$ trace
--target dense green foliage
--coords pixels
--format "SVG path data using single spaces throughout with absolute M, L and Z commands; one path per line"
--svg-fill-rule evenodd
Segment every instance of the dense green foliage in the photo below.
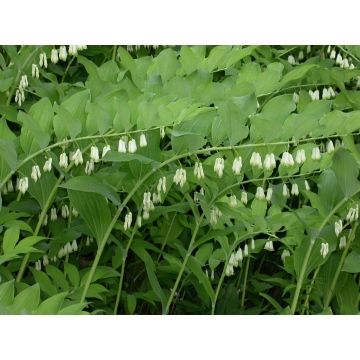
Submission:
M 66 48 L 55 46 L 2 46 L 0 53 L 0 314 L 359 314 L 360 237 L 358 227 L 359 183 L 360 76 L 359 64 L 360 46 L 191 46 L 157 47 L 80 46 Z

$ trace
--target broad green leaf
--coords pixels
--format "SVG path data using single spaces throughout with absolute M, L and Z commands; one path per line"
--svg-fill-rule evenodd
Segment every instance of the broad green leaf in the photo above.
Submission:
M 144 253 L 144 260 L 147 274 L 152 288 L 160 300 L 162 304 L 163 311 L 164 313 L 167 302 L 167 298 L 161 287 L 157 277 L 156 278 L 155 270 L 155 266 L 151 258 L 148 253 Z
M 54 109 L 57 113 L 60 121 L 64 124 L 71 138 L 72 139 L 76 138 L 77 135 L 81 132 L 82 126 L 80 120 L 74 118 L 74 116 L 66 109 L 62 106 L 57 104 L 54 104 Z
M 70 179 L 64 184 L 59 187 L 82 192 L 95 193 L 101 195 L 107 198 L 112 201 L 116 205 L 121 205 L 120 199 L 117 193 L 108 185 L 98 180 L 97 178 L 88 176 L 78 176 Z
M 325 169 L 320 176 L 318 185 L 319 189 L 319 197 L 322 204 L 324 208 L 327 213 L 331 212 L 334 207 L 341 201 L 344 199 L 344 193 L 338 182 L 334 171 L 330 169 Z
M 139 117 L 137 121 L 137 124 L 138 128 L 143 129 L 149 129 L 152 127 L 157 125 L 158 121 L 158 116 L 157 111 L 154 105 L 150 102 L 143 101 L 138 107 Z
M 49 239 L 47 237 L 39 236 L 30 236 L 23 239 L 16 245 L 15 250 L 16 251 L 21 252 L 21 251 L 34 245 L 40 241 L 45 239 Z
M 136 297 L 130 294 L 127 294 L 127 305 L 130 316 L 131 315 L 135 312 L 136 308 L 137 301 Z
M 11 315 L 20 315 L 23 310 L 26 310 L 30 312 L 34 311 L 38 306 L 40 299 L 40 289 L 39 284 L 36 284 L 30 287 L 29 287 L 21 292 L 15 297 L 14 301 L 10 307 L 9 306 L 9 311 Z
M 0 155 L 5 162 L 10 166 L 11 170 L 15 171 L 17 164 L 17 155 L 13 144 L 9 142 L 2 139 L 0 139 Z
M 280 78 L 280 73 L 277 71 L 271 70 L 267 70 L 258 76 L 255 82 L 256 92 L 256 96 L 264 95 L 270 93 L 274 90 L 276 89 L 278 82 Z
M 103 239 L 110 225 L 111 221 L 110 209 L 105 199 L 105 197 L 98 194 L 68 189 L 68 194 L 72 205 L 84 219 L 86 223 L 89 227 L 93 234 L 99 244 Z
M 110 267 L 104 266 L 98 266 L 96 269 L 92 279 L 92 283 L 100 279 L 103 279 L 113 277 L 120 277 L 120 273 L 114 269 Z M 80 286 L 85 285 L 90 273 L 90 268 L 88 268 L 81 271 L 80 272 L 81 279 Z
M 61 307 L 65 297 L 67 294 L 67 292 L 63 292 L 53 296 L 49 298 L 40 304 L 40 305 L 34 312 L 34 314 L 39 315 L 53 315 L 57 314 Z
M 281 95 L 276 97 L 275 97 L 268 101 L 264 106 L 262 110 L 260 115 L 264 118 L 271 121 L 283 124 L 286 119 L 296 108 L 296 106 L 293 100 L 293 95 Z
M 54 296 L 58 293 L 57 289 L 52 283 L 49 277 L 45 272 L 34 269 L 36 268 L 31 267 L 29 268 L 34 277 L 35 281 L 39 284 L 41 290 L 50 296 Z
M 87 124 L 91 122 L 95 123 L 99 134 L 102 135 L 110 128 L 110 117 L 108 112 L 97 104 L 93 104 L 89 102 L 88 102 L 86 106 L 86 112 L 88 113 Z
M 3 241 L 3 250 L 5 255 L 7 254 L 14 249 L 16 244 L 19 239 L 20 231 L 18 225 L 15 225 L 5 231 Z
M 260 65 L 254 62 L 251 62 L 243 65 L 238 75 L 236 83 L 238 84 L 243 83 L 255 83 L 256 80 L 259 75 L 262 74 Z
M 158 64 L 159 70 L 162 80 L 164 84 L 175 74 L 177 70 L 181 65 L 179 61 L 178 61 L 174 52 L 171 48 L 170 48 L 163 50 L 156 58 L 156 60 Z
M 136 64 L 134 60 L 131 56 L 125 49 L 120 46 L 119 46 L 117 51 L 119 52 L 121 62 L 124 67 L 130 71 L 132 79 L 135 85 L 141 90 L 142 86 L 143 81 L 138 74 L 138 69 Z
M 225 46 L 217 46 L 212 49 L 208 57 L 205 61 L 207 65 L 207 66 L 203 67 L 208 71 L 211 72 L 219 67 L 223 66 L 225 67 L 226 62 L 228 58 L 229 53 L 232 47 L 227 45 L 223 45 Z M 235 56 L 232 61 L 238 62 L 236 61 L 238 61 Z
M 291 71 L 287 73 L 278 85 L 278 89 L 282 88 L 290 82 L 296 80 L 303 78 L 311 68 L 318 67 L 318 65 L 316 64 L 303 64 L 305 65 L 300 65 L 296 67 Z
M 260 292 L 259 295 L 263 296 L 265 299 L 269 301 L 271 305 L 275 306 L 274 307 L 280 315 L 283 311 L 283 309 L 280 305 L 275 299 L 268 295 L 264 293 Z
M 46 272 L 54 281 L 57 286 L 61 288 L 62 291 L 67 292 L 69 291 L 69 285 L 65 278 L 63 274 L 59 269 L 52 265 L 47 265 L 46 268 Z
M 350 252 L 346 257 L 344 265 L 342 269 L 343 272 L 354 273 L 359 273 L 360 271 L 360 255 L 354 252 Z
M 0 285 L 0 304 L 4 306 L 9 306 L 13 302 L 14 296 L 14 280 L 10 280 L 12 281 L 8 281 Z
M 186 72 L 187 75 L 189 75 L 195 71 L 201 63 L 201 59 L 200 59 L 196 57 L 194 52 L 190 48 L 186 46 L 182 46 L 180 52 L 180 61 L 182 64 L 183 68 Z
M 201 263 L 194 257 L 193 256 L 189 256 L 188 260 L 187 265 L 195 275 L 198 279 L 200 283 L 204 286 L 206 292 L 209 296 L 212 302 L 214 300 L 215 294 L 208 277 L 207 277 L 205 273 L 202 269 L 201 267 Z
M 199 248 L 195 255 L 196 260 L 200 262 L 202 266 L 204 266 L 208 260 L 213 251 L 213 244 L 211 243 L 207 244 L 205 244 Z
M 64 262 L 64 267 L 65 271 L 71 282 L 74 287 L 78 287 L 80 282 L 80 276 L 77 267 L 67 262 Z
M 358 286 L 356 282 L 351 274 L 347 274 L 347 280 L 345 284 L 341 289 L 337 295 L 337 299 L 340 306 L 340 310 L 342 315 L 355 315 L 359 312 L 358 308 L 359 290 Z
M 226 67 L 227 68 L 235 64 L 239 61 L 245 57 L 250 55 L 254 49 L 255 49 L 259 46 L 250 45 L 252 46 L 248 46 L 245 48 L 241 48 L 238 46 L 234 46 L 233 48 L 227 56 Z
M 0 80 L 0 92 L 4 92 L 9 89 L 13 82 L 14 78 L 12 77 L 10 78 Z
M 66 307 L 58 311 L 57 315 L 77 315 L 81 314 L 82 309 L 86 306 L 87 306 L 87 303 L 80 303 L 78 304 L 74 304 Z
M 18 121 L 23 124 L 22 130 L 22 134 L 20 140 L 22 147 L 25 153 L 30 154 L 32 149 L 36 149 L 35 152 L 39 149 L 44 149 L 49 143 L 50 139 L 50 135 L 42 132 L 43 131 L 37 122 L 29 115 L 19 110 L 18 117 Z M 39 148 L 34 147 L 33 142 L 34 140 Z M 30 132 L 31 136 L 26 132 Z
M 39 125 L 42 130 L 45 134 L 51 133 L 53 125 L 54 114 L 53 109 L 51 103 L 48 98 L 43 98 L 36 102 L 30 109 L 29 114 Z

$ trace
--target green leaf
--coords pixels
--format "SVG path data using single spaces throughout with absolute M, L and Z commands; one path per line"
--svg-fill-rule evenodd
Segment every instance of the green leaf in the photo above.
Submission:
M 270 93 L 276 89 L 278 82 L 280 78 L 280 73 L 277 71 L 271 70 L 267 70 L 258 76 L 255 82 L 256 92 L 256 96 L 264 95 Z
M 227 61 L 231 60 L 233 63 L 238 61 L 235 55 L 233 59 L 228 59 L 228 55 L 232 47 L 227 45 L 223 45 L 225 46 L 217 46 L 212 49 L 206 61 L 207 66 L 203 67 L 208 71 L 211 72 L 215 69 L 222 65 L 224 66 L 226 61 L 227 59 Z
M 166 296 L 161 287 L 155 273 L 155 266 L 149 254 L 146 252 L 144 255 L 144 259 L 146 270 L 150 283 L 151 286 L 155 293 L 158 297 L 162 304 L 163 313 L 165 311 L 166 303 L 167 305 L 167 300 Z
M 34 311 L 34 314 L 39 315 L 53 315 L 57 314 L 61 307 L 63 303 L 64 299 L 67 294 L 67 292 L 63 292 L 53 296 L 41 303 L 39 307 Z
M 103 279 L 113 277 L 120 277 L 120 273 L 114 269 L 110 267 L 104 266 L 98 266 L 96 269 L 92 279 L 92 283 L 100 279 Z M 90 268 L 88 268 L 81 271 L 80 270 L 81 280 L 80 286 L 85 285 L 90 273 Z
M 136 297 L 130 294 L 127 294 L 127 305 L 130 316 L 131 315 L 135 312 L 136 308 L 137 301 Z
M 187 75 L 189 75 L 195 71 L 201 63 L 201 59 L 200 59 L 196 57 L 194 52 L 190 48 L 186 46 L 182 46 L 180 52 L 180 61 L 182 64 L 183 69 L 185 69 Z
M 259 295 L 263 296 L 263 297 L 269 301 L 271 305 L 273 305 L 275 309 L 276 309 L 279 314 L 282 314 L 283 310 L 283 309 L 280 305 L 275 299 L 268 295 L 260 292 Z
M 173 50 L 170 48 L 163 50 L 156 58 L 158 65 L 163 84 L 164 84 L 173 76 L 174 76 L 177 70 L 181 65 L 177 59 L 175 54 Z
M 230 146 L 233 146 L 237 144 L 243 139 L 247 137 L 249 132 L 248 128 L 244 126 L 246 122 L 249 111 L 252 111 L 251 106 L 248 105 L 247 102 L 251 102 L 251 97 L 247 96 L 240 98 L 236 98 L 237 103 L 230 99 L 219 104 L 218 112 L 222 119 L 222 122 L 225 128 L 230 142 Z M 240 108 L 238 105 L 239 101 L 243 102 L 244 107 Z M 244 102 L 244 98 L 247 100 Z
M 63 290 L 61 291 L 67 292 L 69 291 L 69 287 L 68 283 L 65 278 L 62 272 L 57 268 L 51 265 L 47 265 L 46 268 L 46 273 L 53 279 L 57 286 L 61 288 Z
M 355 315 L 359 312 L 358 307 L 359 289 L 357 284 L 353 277 L 348 273 L 347 280 L 345 284 L 341 289 L 337 295 L 337 299 L 340 306 L 340 310 L 342 315 Z
M 55 103 L 54 105 L 54 109 L 57 113 L 60 121 L 66 128 L 71 138 L 72 139 L 76 138 L 76 136 L 80 133 L 82 129 L 82 125 L 80 121 L 80 120 L 74 118 L 74 116 L 66 109 L 62 106 Z
M 196 252 L 195 257 L 198 262 L 201 263 L 202 266 L 205 266 L 206 263 L 209 259 L 213 251 L 213 244 L 211 243 L 207 244 L 206 244 L 200 247 L 198 251 Z
M 138 74 L 138 71 L 137 66 L 134 60 L 131 56 L 123 47 L 119 46 L 117 51 L 118 51 L 123 66 L 130 71 L 132 79 L 135 85 L 141 90 L 142 86 L 143 81 Z
M 23 124 L 22 131 L 20 139 L 21 145 L 26 154 L 30 154 L 40 149 L 44 149 L 49 143 L 50 139 L 50 135 L 43 133 L 43 131 L 37 122 L 29 115 L 21 111 L 19 111 L 17 118 L 19 122 Z M 35 141 L 36 145 L 33 145 L 33 141 Z M 35 147 L 37 144 L 39 148 Z M 28 132 L 31 134 L 29 136 Z
M 121 153 L 113 151 L 108 151 L 104 157 L 102 159 L 103 161 L 122 162 L 129 162 L 133 160 L 137 160 L 138 161 L 142 164 L 149 164 L 154 163 L 154 165 L 158 163 L 152 159 L 146 157 L 138 154 Z
M 282 88 L 290 82 L 296 80 L 303 78 L 311 68 L 318 67 L 318 65 L 316 64 L 303 64 L 305 65 L 300 65 L 296 67 L 291 71 L 287 73 L 278 85 L 278 89 Z
M 87 303 L 80 303 L 78 304 L 74 304 L 66 307 L 58 311 L 57 315 L 77 315 L 81 314 L 82 309 L 86 306 L 87 306 Z
M 17 166 L 17 154 L 14 146 L 11 142 L 1 139 L 0 140 L 0 155 L 3 161 L 5 161 L 10 167 L 12 171 L 15 171 Z M 0 178 L 1 181 L 3 179 L 1 178 Z M 4 175 L 1 176 L 4 177 Z
M 64 268 L 66 273 L 74 287 L 78 287 L 80 282 L 80 276 L 77 267 L 67 262 L 64 262 Z
M 204 286 L 206 292 L 209 296 L 212 302 L 214 300 L 215 296 L 214 290 L 213 290 L 209 279 L 201 268 L 201 264 L 200 263 L 195 257 L 189 255 L 187 265 L 191 270 L 197 278 L 202 285 Z
M 71 203 L 75 209 L 84 219 L 86 223 L 89 227 L 93 235 L 96 239 L 99 245 L 104 237 L 110 225 L 111 221 L 111 217 L 109 207 L 105 199 L 105 197 L 98 194 L 68 189 L 68 193 Z
M 12 281 L 8 281 L 0 285 L 0 304 L 4 306 L 9 306 L 13 302 L 14 296 L 14 281 L 16 280 L 10 280 Z
M 354 252 L 352 252 L 347 255 L 347 256 L 343 267 L 341 271 L 351 273 L 359 273 L 360 271 L 360 255 Z
M 15 250 L 19 252 L 21 252 L 21 250 L 28 248 L 34 245 L 40 241 L 45 239 L 49 239 L 47 237 L 39 236 L 30 236 L 23 239 L 16 245 Z
M 38 123 L 44 134 L 48 134 L 51 133 L 53 126 L 54 113 L 53 110 L 50 100 L 47 98 L 43 98 L 38 101 L 30 108 L 29 115 Z
M 12 78 L 8 78 L 6 79 L 0 80 L 0 92 L 4 92 L 9 89 L 13 82 L 14 78 L 15 77 L 10 77 Z
M 58 293 L 57 288 L 52 284 L 50 279 L 48 275 L 42 271 L 36 270 L 35 268 L 31 267 L 29 268 L 33 275 L 35 279 L 36 283 L 38 283 L 40 287 L 41 290 L 50 296 L 54 296 Z
M 29 287 L 21 292 L 20 294 L 15 297 L 14 301 L 10 307 L 9 306 L 9 311 L 11 315 L 20 315 L 23 310 L 26 310 L 30 312 L 34 311 L 38 306 L 40 299 L 40 289 L 39 284 L 36 284 L 30 287 Z
M 108 112 L 103 108 L 96 104 L 91 104 L 93 103 L 88 102 L 86 106 L 86 111 L 88 114 L 87 122 L 92 122 L 95 124 L 99 134 L 102 135 L 110 128 L 110 117 Z
M 293 95 L 281 95 L 276 97 L 275 97 L 268 101 L 264 106 L 261 112 L 261 117 L 271 121 L 283 124 L 285 120 L 296 108 L 296 106 L 293 100 Z
M 15 225 L 13 226 L 7 230 L 6 230 L 4 234 L 3 245 L 4 254 L 7 254 L 14 249 L 17 242 L 19 240 L 20 230 L 18 225 Z
M 108 185 L 102 182 L 96 178 L 87 176 L 78 176 L 70 179 L 64 184 L 59 186 L 60 187 L 72 190 L 81 191 L 79 192 L 95 193 L 103 196 L 107 198 L 112 201 L 116 205 L 121 205 L 120 199 L 117 193 Z

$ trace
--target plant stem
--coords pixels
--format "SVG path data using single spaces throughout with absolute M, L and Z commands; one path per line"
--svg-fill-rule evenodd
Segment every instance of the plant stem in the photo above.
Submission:
M 319 270 L 320 270 L 321 266 L 318 266 L 314 273 L 309 290 L 307 292 L 305 300 L 303 309 L 301 315 L 303 315 L 308 306 L 310 294 L 314 283 L 318 274 Z
M 244 307 L 245 300 L 246 288 L 247 282 L 248 272 L 250 261 L 250 256 L 249 258 L 248 256 L 245 270 L 244 281 L 243 290 L 242 294 L 241 307 Z
M 347 243 L 342 255 L 332 282 L 330 288 L 326 301 L 324 303 L 324 308 L 327 308 L 329 305 L 339 276 L 349 250 L 352 242 L 355 236 L 355 233 L 357 228 L 360 222 L 356 222 L 352 229 Z

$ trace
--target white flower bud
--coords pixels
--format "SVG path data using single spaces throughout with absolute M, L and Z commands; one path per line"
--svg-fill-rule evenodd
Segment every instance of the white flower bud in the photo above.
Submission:
M 243 255 L 242 250 L 239 246 L 239 248 L 235 255 L 235 259 L 238 263 L 239 262 L 243 260 Z
M 65 170 L 68 166 L 68 159 L 66 154 L 65 152 L 60 155 L 60 160 L 59 165 L 61 168 L 65 168 Z
M 253 238 L 251 241 L 251 249 L 254 250 L 255 250 L 255 242 Z
M 51 171 L 52 163 L 52 158 L 49 158 L 45 163 L 43 168 L 44 172 L 49 171 L 49 172 Z
M 102 159 L 106 154 L 107 152 L 111 150 L 110 145 L 105 145 L 102 152 Z M 126 153 L 126 148 L 125 151 Z
M 320 149 L 317 147 L 316 147 L 312 149 L 312 160 L 315 161 L 320 160 L 321 158 Z
M 232 169 L 235 175 L 240 175 L 242 167 L 242 159 L 239 155 L 239 157 L 235 158 L 233 164 Z
M 54 65 L 55 64 L 59 61 L 58 52 L 56 49 L 52 49 L 51 54 L 51 61 Z
M 309 44 L 307 47 L 307 53 L 308 55 L 311 51 L 311 47 Z
M 75 45 L 69 45 L 69 55 L 73 56 L 77 56 L 78 55 L 77 50 L 77 46 Z
M 336 64 L 338 65 L 342 65 L 343 60 L 341 55 L 339 52 L 336 58 Z
M 226 276 L 230 276 L 234 275 L 234 271 L 233 266 L 232 266 L 228 264 L 226 270 L 225 269 L 225 274 Z
M 322 97 L 322 99 L 330 99 L 330 97 L 328 93 L 328 90 L 325 88 L 323 88 Z
M 306 159 L 306 157 L 304 149 L 300 149 L 302 150 L 298 150 L 296 155 L 296 159 L 295 160 L 298 165 L 300 165 L 304 163 L 305 163 Z
M 199 179 L 197 180 L 203 179 L 205 178 L 203 169 L 202 164 L 201 162 L 197 162 L 196 161 L 194 171 L 194 175 Z
M 285 258 L 289 256 L 290 256 L 290 252 L 288 250 L 284 250 L 281 256 L 281 260 L 284 262 L 285 262 Z
M 257 199 L 261 200 L 265 199 L 265 196 L 264 191 L 262 187 L 257 187 L 257 191 L 255 197 Z
M 81 149 L 77 149 L 75 153 L 70 160 L 75 161 L 75 165 L 78 166 L 79 164 L 83 164 L 83 159 L 82 154 L 80 150 Z
M 224 159 L 222 158 L 217 158 L 215 162 L 214 168 L 214 172 L 218 174 L 219 178 L 222 178 L 224 169 Z
M 322 258 L 325 258 L 329 252 L 329 244 L 327 243 L 322 243 L 321 246 L 320 254 L 324 257 Z
M 329 87 L 328 92 L 328 93 L 331 99 L 332 98 L 336 96 L 336 95 L 332 87 Z
M 241 197 L 241 202 L 245 205 L 246 205 L 248 201 L 247 196 L 247 192 L 243 191 L 242 190 Z
M 285 152 L 282 154 L 281 165 L 282 165 L 286 167 L 291 167 L 295 165 L 293 158 L 291 154 L 287 152 Z
M 295 65 L 295 58 L 291 55 L 288 56 L 288 61 L 291 65 Z
M 140 147 L 146 147 L 147 145 L 147 143 L 145 135 L 142 133 L 140 137 Z
M 128 148 L 129 153 L 135 153 L 137 149 L 137 148 L 136 144 L 135 139 L 133 139 L 129 141 Z
M 264 247 L 265 250 L 270 251 L 274 251 L 273 244 L 273 242 L 271 241 L 267 241 Z
M 65 61 L 66 61 L 67 55 L 66 47 L 64 46 L 60 46 L 59 52 L 59 56 L 60 60 Z
M 162 139 L 165 137 L 165 130 L 163 125 L 161 128 L 160 126 L 160 135 Z
M 340 241 L 339 246 L 340 249 L 344 249 L 346 246 L 346 236 L 342 236 L 344 237 L 340 237 Z
M 141 226 L 142 220 L 141 216 L 138 216 L 137 219 L 137 225 L 139 229 Z
M 126 146 L 124 141 L 122 140 L 124 139 L 120 139 L 119 141 L 118 148 L 118 152 L 125 153 L 126 153 Z
M 7 188 L 8 192 L 12 192 L 14 191 L 14 187 L 11 179 L 10 179 L 7 184 Z
M 295 104 L 298 104 L 299 102 L 299 95 L 295 93 L 293 95 L 293 100 Z
M 283 184 L 283 191 L 282 193 L 284 197 L 290 197 L 289 189 L 288 189 L 286 184 Z
M 57 213 L 56 208 L 52 207 L 54 208 L 51 208 L 51 212 L 50 219 L 52 222 L 57 220 Z
M 29 178 L 25 177 L 19 180 L 19 191 L 24 195 L 28 188 L 28 179 Z
M 85 172 L 87 175 L 90 175 L 92 171 L 93 173 L 94 169 L 94 162 L 91 158 L 89 162 L 88 160 L 86 163 Z
M 273 192 L 273 188 L 269 187 L 267 190 L 267 191 L 266 199 L 269 203 L 271 200 Z
M 334 150 L 334 146 L 332 141 L 330 139 L 329 142 L 327 144 L 326 148 L 328 153 L 331 154 Z
M 40 171 L 39 166 L 35 165 L 37 166 L 33 166 L 32 169 L 31 177 L 36 183 L 37 181 L 37 179 L 41 177 L 41 175 Z
M 239 266 L 238 265 L 238 263 L 235 259 L 235 255 L 236 254 L 232 253 L 229 260 L 229 265 L 235 267 Z
M 330 59 L 335 59 L 336 57 L 336 52 L 334 48 L 331 52 L 330 57 Z
M 92 146 L 91 149 L 90 160 L 91 158 L 94 162 L 95 163 L 99 162 L 99 151 L 97 147 L 96 146 Z
M 250 164 L 252 167 L 262 169 L 262 162 L 260 154 L 256 152 L 253 152 L 252 156 L 250 160 Z
M 43 227 L 47 226 L 48 220 L 48 215 L 46 214 L 43 220 L 42 226 L 45 226 Z
M 248 256 L 249 254 L 248 250 L 248 246 L 249 245 L 245 244 L 244 249 L 244 254 L 243 252 L 244 257 Z
M 149 219 L 150 215 L 148 211 L 143 211 L 143 219 L 145 220 Z
M 72 208 L 72 215 L 73 213 L 74 217 L 78 217 L 79 213 L 74 209 L 76 208 Z
M 43 266 L 46 267 L 49 263 L 48 257 L 49 256 L 45 255 L 43 257 Z
M 65 219 L 69 216 L 70 213 L 69 212 L 68 206 L 67 205 L 63 205 L 62 208 L 61 216 Z
M 335 233 L 337 237 L 338 237 L 340 233 L 341 233 L 343 228 L 342 225 L 342 220 L 337 221 L 339 222 L 335 222 Z
M 73 251 L 77 251 L 78 250 L 77 241 L 75 240 L 74 239 L 71 246 L 72 250 Z
M 237 199 L 235 195 L 231 195 L 230 198 L 230 207 L 232 208 L 236 208 L 237 206 Z
M 310 191 L 310 187 L 308 182 L 309 181 L 305 180 L 305 187 L 307 191 Z
M 298 55 L 299 61 L 300 61 L 304 59 L 304 54 L 302 50 L 299 52 L 299 57 Z
M 295 182 L 292 186 L 291 193 L 293 195 L 297 196 L 299 195 L 299 191 L 298 186 Z

